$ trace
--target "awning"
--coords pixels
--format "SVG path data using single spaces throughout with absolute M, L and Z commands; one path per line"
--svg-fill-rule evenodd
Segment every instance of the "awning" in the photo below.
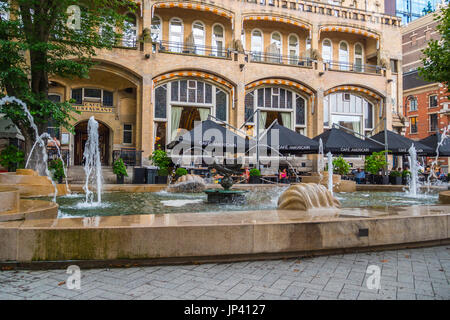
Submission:
M 429 147 L 421 143 L 422 142 L 412 140 L 394 132 L 387 130 L 387 136 L 388 150 L 390 154 L 399 155 L 408 154 L 411 147 L 414 144 L 417 154 L 427 154 L 433 152 L 432 148 Z M 385 131 L 383 130 L 377 134 L 371 137 L 371 138 L 384 144 L 385 144 Z
M 213 148 L 232 148 L 237 149 L 239 145 L 243 152 L 246 144 L 246 143 L 244 138 L 227 129 L 219 124 L 211 120 L 206 120 L 199 124 L 190 131 L 180 136 L 166 146 L 168 149 L 172 149 L 179 145 L 184 148 L 192 148 L 197 147 L 204 148 L 208 147 Z
M 380 152 L 384 150 L 384 147 L 381 145 L 369 140 L 363 140 L 341 129 L 333 128 L 326 131 L 313 139 L 318 142 L 322 139 L 324 149 L 324 153 L 330 152 L 335 155 L 369 155 L 375 152 Z
M 266 148 L 268 154 L 271 153 L 271 149 L 273 148 L 282 154 L 316 154 L 319 150 L 319 143 L 303 135 L 285 127 L 279 124 L 276 119 L 272 124 L 261 136 L 259 140 L 260 142 L 260 148 Z M 256 140 L 249 140 L 250 151 L 256 147 Z M 267 148 L 267 144 L 272 148 Z M 272 139 L 277 140 L 279 141 L 272 141 Z M 276 137 L 278 134 L 278 140 Z
M 434 151 L 433 152 L 426 155 L 430 156 L 435 156 L 437 155 L 436 151 L 438 146 L 438 143 L 441 142 L 442 135 L 439 132 L 438 134 L 434 134 L 426 138 L 419 141 L 421 143 L 432 149 Z M 450 137 L 447 137 L 443 142 L 439 148 L 439 156 L 450 157 Z

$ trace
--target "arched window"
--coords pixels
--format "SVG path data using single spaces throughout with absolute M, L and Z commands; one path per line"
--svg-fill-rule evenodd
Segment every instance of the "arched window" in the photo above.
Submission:
M 263 36 L 260 30 L 254 30 L 251 35 L 251 45 L 252 57 L 254 61 L 261 61 L 261 54 L 263 50 Z
M 325 39 L 322 44 L 322 57 L 324 62 L 329 63 L 332 61 L 332 44 L 330 40 L 326 39 Z
M 289 37 L 289 63 L 294 65 L 298 63 L 299 49 L 299 42 L 297 36 L 293 35 L 292 35 L 290 36 Z
M 170 51 L 175 52 L 182 52 L 183 44 L 183 24 L 182 20 L 177 18 L 174 18 L 170 21 L 169 32 Z
M 205 48 L 204 50 L 205 44 L 205 28 L 204 24 L 200 21 L 198 21 L 193 23 L 192 29 L 194 41 L 195 49 L 195 54 L 202 55 L 206 54 L 205 53 Z
M 357 43 L 356 45 L 355 43 L 355 58 L 354 56 L 355 71 L 360 72 L 364 72 L 364 65 L 363 48 L 361 44 Z
M 222 26 L 218 24 L 217 24 L 213 26 L 212 41 L 212 45 L 213 51 L 212 53 L 214 56 L 223 57 L 225 56 L 224 51 L 224 45 L 225 41 L 224 36 L 224 30 Z
M 162 39 L 162 22 L 159 16 L 154 16 L 152 20 L 151 29 L 151 37 L 153 42 L 160 42 Z
M 408 100 L 409 107 L 409 111 L 417 111 L 417 99 L 414 97 L 409 97 Z
M 283 51 L 282 46 L 282 38 L 279 32 L 273 32 L 271 36 L 271 40 L 270 51 L 269 53 L 271 57 L 272 62 L 280 63 L 281 61 L 281 56 Z
M 132 13 L 128 13 L 124 22 L 123 42 L 123 46 L 126 47 L 136 47 L 137 45 L 137 20 L 136 16 Z
M 340 70 L 347 71 L 349 70 L 349 53 L 348 46 L 346 42 L 342 41 L 339 46 L 339 60 Z

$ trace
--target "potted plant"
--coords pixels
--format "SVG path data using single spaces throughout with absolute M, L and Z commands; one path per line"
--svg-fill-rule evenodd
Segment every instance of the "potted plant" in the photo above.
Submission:
M 333 169 L 334 173 L 343 176 L 347 175 L 349 172 L 351 167 L 349 163 L 341 156 L 339 157 L 334 159 L 333 162 Z
M 60 184 L 62 183 L 64 178 L 65 178 L 64 168 L 62 160 L 58 158 L 50 161 L 49 160 L 48 167 L 51 173 L 53 181 L 55 181 L 59 183 Z
M 124 165 L 123 159 L 120 158 L 116 160 L 113 165 L 113 172 L 116 176 L 117 180 L 117 184 L 124 184 L 124 177 L 127 176 L 128 176 L 125 164 Z
M 254 168 L 252 169 L 251 169 L 249 173 L 250 175 L 249 183 L 252 184 L 260 184 L 261 180 L 260 181 L 261 173 L 259 169 Z
M 402 173 L 398 171 L 391 171 L 389 177 L 389 182 L 393 185 L 401 185 L 402 183 Z
M 168 180 L 169 172 L 168 168 L 162 168 L 158 170 L 158 174 L 156 177 L 156 184 L 167 184 Z
M 15 146 L 13 145 L 8 145 L 7 147 L 0 152 L 0 165 L 8 169 L 8 172 L 14 172 L 16 169 L 21 168 L 24 166 L 25 157 L 24 153 Z
M 386 150 L 381 152 L 375 152 L 371 155 L 366 157 L 365 162 L 365 171 L 369 172 L 371 175 L 370 179 L 369 179 L 371 183 L 382 184 L 389 184 L 389 176 L 383 176 L 379 174 L 387 165 L 385 157 Z
M 155 180 L 156 180 L 156 184 L 167 184 L 167 178 L 169 174 L 169 169 L 168 169 L 171 162 L 171 159 L 170 159 L 165 151 L 160 149 L 160 146 L 158 146 L 158 149 L 154 150 L 152 154 L 149 158 L 153 165 L 157 166 L 159 168 L 158 173 Z
M 402 173 L 402 183 L 403 185 L 407 185 L 409 180 L 410 180 L 411 176 L 411 172 L 408 170 L 404 170 Z

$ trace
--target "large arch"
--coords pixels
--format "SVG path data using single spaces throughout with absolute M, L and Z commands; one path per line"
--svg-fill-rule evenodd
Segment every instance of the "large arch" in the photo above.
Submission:
M 312 25 L 309 23 L 301 19 L 292 17 L 290 16 L 280 15 L 272 13 L 244 13 L 242 19 L 242 24 L 247 21 L 263 21 L 278 22 L 292 25 L 309 31 L 312 30 Z
M 355 27 L 351 26 L 333 25 L 322 25 L 319 29 L 319 39 L 322 32 L 341 32 L 359 35 L 377 40 L 377 42 L 380 38 L 380 35 L 377 33 L 373 31 L 366 29 L 359 27 L 361 26 Z
M 348 85 L 341 85 L 330 88 L 324 91 L 324 96 L 326 96 L 332 93 L 339 92 L 347 91 L 348 92 L 355 92 L 361 94 L 381 102 L 385 99 L 385 96 L 379 92 L 373 89 L 359 85 L 350 84 Z

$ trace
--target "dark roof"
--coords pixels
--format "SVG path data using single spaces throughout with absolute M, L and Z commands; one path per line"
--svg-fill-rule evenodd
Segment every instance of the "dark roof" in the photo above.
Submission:
M 426 155 L 433 156 L 437 156 L 436 151 L 438 144 L 438 142 L 441 142 L 442 135 L 440 134 L 434 134 L 424 139 L 420 140 L 420 144 L 421 143 L 429 147 L 433 150 L 433 152 Z M 445 156 L 450 157 L 450 138 L 447 137 L 442 143 L 440 147 L 439 148 L 439 155 L 441 156 Z
M 434 82 L 429 82 L 420 77 L 417 70 L 408 73 L 404 73 L 403 78 L 403 90 L 406 90 L 424 86 L 432 83 Z
M 314 138 L 314 140 L 319 142 L 321 138 L 322 140 L 325 153 L 331 152 L 332 154 L 339 155 L 341 154 L 346 155 L 369 155 L 375 152 L 379 152 L 384 150 L 383 146 L 369 140 L 363 140 L 341 129 L 333 128 L 326 131 L 320 135 Z
M 319 144 L 315 141 L 303 135 L 283 126 L 278 123 L 278 121 L 274 121 L 270 127 L 263 133 L 259 140 L 260 140 L 261 146 L 268 145 L 274 148 L 279 152 L 283 154 L 312 154 L 317 153 L 319 149 Z M 250 140 L 249 145 L 253 148 L 256 144 L 256 140 Z M 278 131 L 278 141 L 272 141 L 272 139 L 276 139 L 276 131 Z M 268 154 L 271 151 L 267 150 Z
M 423 154 L 427 153 L 432 152 L 432 149 L 423 144 L 418 141 L 412 140 L 394 132 L 387 130 L 387 135 L 388 149 L 390 153 L 395 154 L 408 154 L 411 147 L 414 143 L 414 145 L 418 154 Z M 382 131 L 377 134 L 371 137 L 371 138 L 384 144 L 385 142 L 385 131 Z

